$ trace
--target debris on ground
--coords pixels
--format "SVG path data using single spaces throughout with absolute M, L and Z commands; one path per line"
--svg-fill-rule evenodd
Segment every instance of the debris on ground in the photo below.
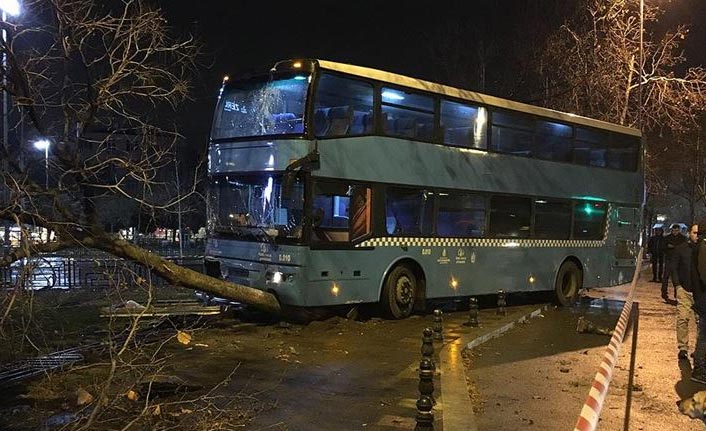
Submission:
M 76 404 L 77 406 L 81 406 L 89 404 L 93 402 L 94 401 L 94 397 L 87 391 L 81 387 L 79 387 L 76 392 L 77 399 Z
M 602 335 L 612 335 L 613 331 L 608 328 L 598 326 L 593 323 L 582 316 L 578 318 L 576 330 L 579 333 L 590 333 Z
M 192 337 L 189 333 L 182 331 L 177 330 L 177 338 L 178 342 L 182 344 L 187 345 L 191 342 L 192 338 Z

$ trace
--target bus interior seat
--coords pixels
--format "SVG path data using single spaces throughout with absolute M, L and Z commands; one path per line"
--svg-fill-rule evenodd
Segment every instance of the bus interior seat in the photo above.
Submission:
M 354 111 L 353 115 L 353 119 L 350 130 L 350 134 L 368 134 L 372 132 L 372 112 L 358 111 Z
M 374 124 L 374 116 L 372 111 L 368 112 L 370 113 L 365 114 L 363 120 L 364 128 L 364 132 L 365 134 L 369 134 L 373 132 Z
M 416 121 L 412 118 L 398 118 L 394 123 L 395 131 L 393 132 L 397 135 L 407 137 L 414 137 L 416 134 Z
M 606 155 L 606 150 L 602 149 L 604 150 L 591 150 L 590 153 L 590 165 L 592 166 L 605 167 L 606 165 L 605 157 Z
M 293 132 L 294 127 L 294 123 L 296 119 L 296 115 L 293 113 L 277 113 L 272 115 L 274 124 L 274 132 L 280 134 L 285 133 L 289 133 Z
M 314 119 L 314 132 L 316 136 L 325 136 L 330 128 L 330 124 L 328 118 L 328 114 L 329 108 L 319 108 L 315 110 Z
M 383 113 L 383 117 L 384 133 L 387 135 L 396 135 L 396 120 L 395 118 L 390 116 L 386 113 Z
M 339 106 L 337 107 L 333 107 L 329 109 L 328 116 L 330 126 L 326 134 L 328 136 L 337 136 L 346 135 L 349 131 L 353 118 L 353 109 L 349 106 Z
M 433 122 L 424 122 L 422 123 L 417 123 L 415 130 L 415 136 L 420 139 L 431 140 L 433 137 Z

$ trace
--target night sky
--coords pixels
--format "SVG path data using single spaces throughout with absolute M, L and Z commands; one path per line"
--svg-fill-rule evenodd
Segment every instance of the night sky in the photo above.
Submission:
M 205 45 L 204 65 L 194 89 L 195 101 L 182 108 L 178 114 L 190 147 L 205 148 L 216 93 L 223 75 L 227 74 L 233 77 L 249 71 L 271 67 L 278 60 L 301 57 L 319 58 L 370 67 L 476 90 L 477 78 L 459 76 L 458 71 L 475 61 L 480 37 L 487 43 L 492 40 L 494 51 L 509 62 L 492 64 L 484 92 L 517 100 L 523 99 L 512 91 L 513 67 L 523 67 L 511 60 L 522 57 L 518 50 L 526 50 L 563 22 L 572 7 L 566 0 L 483 0 L 430 2 L 421 7 L 405 2 L 283 2 L 237 1 L 197 2 L 182 0 L 159 1 L 174 31 L 196 34 Z M 706 64 L 706 2 L 702 0 L 645 0 L 658 2 L 668 11 L 661 23 L 665 25 L 678 22 L 690 25 L 691 33 L 683 48 L 691 65 Z

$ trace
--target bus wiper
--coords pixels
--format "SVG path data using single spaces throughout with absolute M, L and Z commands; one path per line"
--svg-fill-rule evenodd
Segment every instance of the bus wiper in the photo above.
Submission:
M 217 225 L 215 228 L 216 231 L 220 233 L 229 233 L 234 234 L 237 236 L 242 236 L 247 233 L 248 234 L 250 234 L 250 232 L 246 230 L 242 227 L 235 226 L 221 225 Z
M 276 243 L 275 236 L 270 235 L 266 229 L 262 226 L 258 225 L 253 225 L 255 226 L 250 226 L 250 227 L 258 229 L 260 233 L 259 237 L 263 237 L 267 240 L 265 241 L 272 246 L 274 250 L 278 250 L 278 244 Z

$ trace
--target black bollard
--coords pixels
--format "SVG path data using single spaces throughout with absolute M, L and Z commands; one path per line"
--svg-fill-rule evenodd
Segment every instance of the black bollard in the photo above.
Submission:
M 505 316 L 506 314 L 506 308 L 507 304 L 506 299 L 506 295 L 504 290 L 499 290 L 497 296 L 498 294 L 497 303 L 497 314 L 499 315 L 501 314 Z
M 442 317 L 442 310 L 436 309 L 433 313 L 433 324 L 434 322 L 433 329 L 434 334 L 433 337 L 434 341 L 443 341 L 443 336 Z
M 479 325 L 478 317 L 479 313 L 479 309 L 478 302 L 477 298 L 471 297 L 469 300 L 469 319 L 466 324 L 467 326 L 476 327 Z
M 421 360 L 419 368 L 419 383 L 418 387 L 420 396 L 416 403 L 417 409 L 416 422 L 415 431 L 422 431 L 433 430 L 434 417 L 432 412 L 433 406 L 433 395 L 434 389 L 433 376 L 434 372 L 432 362 L 426 357 Z
M 435 369 L 435 365 L 433 360 L 434 350 L 432 334 L 432 329 L 428 327 L 423 330 L 422 345 L 421 349 L 422 359 L 428 359 L 431 361 L 433 369 Z

